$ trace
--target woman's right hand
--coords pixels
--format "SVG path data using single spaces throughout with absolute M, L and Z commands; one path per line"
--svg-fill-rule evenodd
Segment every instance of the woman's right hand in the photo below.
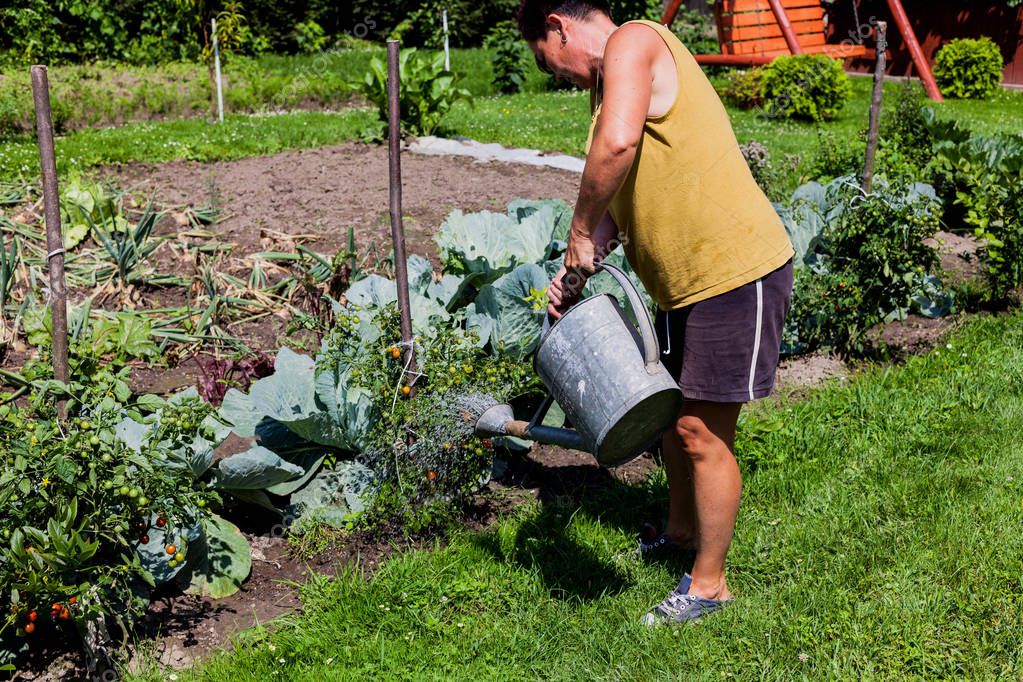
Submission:
M 549 300 L 548 312 L 553 319 L 560 319 L 567 310 L 578 301 L 585 279 L 576 287 L 572 287 L 573 279 L 579 276 L 574 274 L 570 276 L 567 268 L 563 267 L 552 280 L 547 292 Z

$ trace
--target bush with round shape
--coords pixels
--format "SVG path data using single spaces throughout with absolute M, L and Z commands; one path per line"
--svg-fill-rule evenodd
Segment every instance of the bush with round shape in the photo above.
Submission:
M 832 119 L 838 116 L 843 107 L 852 96 L 852 87 L 841 61 L 822 55 L 794 55 L 780 57 L 764 68 L 762 80 L 764 107 L 771 116 L 819 121 Z
M 1001 82 L 1004 63 L 999 47 L 989 38 L 983 37 L 976 39 L 959 39 L 951 41 L 941 48 L 936 56 L 933 72 L 942 94 L 949 98 L 972 99 L 985 99 L 991 96 L 998 88 Z

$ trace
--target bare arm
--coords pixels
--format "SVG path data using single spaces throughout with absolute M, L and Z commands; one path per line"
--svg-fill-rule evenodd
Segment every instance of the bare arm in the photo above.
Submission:
M 606 213 L 611 201 L 630 171 L 641 138 L 652 95 L 652 67 L 657 53 L 659 37 L 643 26 L 631 25 L 620 29 L 611 36 L 605 49 L 603 73 L 604 93 L 602 106 L 586 161 L 572 225 L 572 233 L 586 239 L 591 239 L 600 221 Z
M 607 243 L 617 236 L 618 230 L 608 212 L 611 201 L 630 171 L 640 142 L 652 95 L 653 66 L 661 39 L 657 34 L 639 25 L 621 27 L 611 36 L 605 49 L 603 69 L 604 93 L 602 106 L 586 161 L 572 223 L 564 268 L 553 281 L 550 290 L 551 305 L 549 311 L 557 318 L 578 296 L 587 277 L 593 273 L 595 261 L 605 256 Z

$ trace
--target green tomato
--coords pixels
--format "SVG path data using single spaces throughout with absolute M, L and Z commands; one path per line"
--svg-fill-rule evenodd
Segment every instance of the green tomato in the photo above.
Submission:
M 89 441 L 90 445 L 94 446 L 98 446 L 100 444 L 100 440 L 98 436 L 94 435 L 89 438 Z
M 177 562 L 183 562 L 184 558 L 184 554 L 183 553 L 179 551 L 174 555 L 173 559 Z
M 128 496 L 130 492 L 130 488 L 126 485 L 122 485 L 119 489 L 118 491 L 120 495 L 124 496 Z
M 168 566 L 172 568 L 176 567 L 179 563 L 173 558 L 168 561 Z
M 101 461 L 105 463 L 108 463 L 112 461 L 112 455 L 109 453 L 104 453 L 101 457 Z
M 113 483 L 110 481 L 106 481 L 103 483 L 103 487 L 105 490 L 109 490 L 113 488 Z
M 80 423 L 80 428 L 83 430 L 89 430 L 93 427 L 92 426 L 91 422 L 87 420 L 82 420 Z
M 144 507 L 148 505 L 150 501 L 148 497 L 142 496 L 140 496 L 137 501 L 139 506 L 140 506 Z
M 128 492 L 128 496 L 133 499 L 139 497 L 141 491 L 137 488 L 131 488 Z

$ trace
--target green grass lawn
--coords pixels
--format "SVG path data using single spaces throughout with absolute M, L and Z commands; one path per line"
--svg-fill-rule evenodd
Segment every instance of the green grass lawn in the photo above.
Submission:
M 744 421 L 738 447 L 745 477 L 744 498 L 730 561 L 729 582 L 737 598 L 735 605 L 695 626 L 646 629 L 637 622 L 679 579 L 679 567 L 643 565 L 630 556 L 635 529 L 645 520 L 657 520 L 666 495 L 663 477 L 635 486 L 616 484 L 602 492 L 580 491 L 580 500 L 526 507 L 483 532 L 461 532 L 445 547 L 399 555 L 383 564 L 368 581 L 350 569 L 336 580 L 318 579 L 302 587 L 303 613 L 242 634 L 231 652 L 218 653 L 194 670 L 177 673 L 179 680 L 490 679 L 871 679 L 1016 679 L 1023 668 L 1023 505 L 1023 313 L 976 320 L 933 353 L 911 359 L 903 368 L 873 368 L 843 385 L 832 384 L 791 405 L 761 405 Z M 167 679 L 155 667 L 137 679 Z
M 275 153 L 286 149 L 315 147 L 359 139 L 373 126 L 374 116 L 367 111 L 348 110 L 337 113 L 298 111 L 269 116 L 231 115 L 222 129 L 197 118 L 74 131 L 60 137 L 57 143 L 58 164 L 62 172 L 80 171 L 96 165 L 134 161 L 157 162 L 180 158 L 209 161 Z M 458 103 L 445 119 L 443 134 L 463 136 L 486 142 L 582 155 L 589 123 L 589 95 L 575 91 L 545 92 L 542 74 L 531 68 L 526 92 L 508 96 L 493 94 L 489 53 L 483 50 L 459 50 L 452 55 L 453 67 L 465 75 L 464 85 L 477 95 L 474 104 Z M 818 130 L 828 131 L 838 145 L 852 141 L 866 127 L 871 83 L 869 78 L 853 78 L 854 97 L 837 120 L 822 124 L 777 120 L 758 113 L 727 107 L 740 143 L 755 140 L 768 146 L 772 158 L 779 161 L 792 154 L 807 160 L 818 146 Z M 1023 92 L 1001 91 L 989 101 L 949 101 L 935 106 L 941 116 L 956 119 L 981 133 L 1023 132 Z M 38 157 L 32 134 L 9 135 L 0 139 L 0 181 L 38 177 Z M 297 57 L 265 57 L 258 62 L 260 73 L 266 73 L 266 92 L 290 91 L 274 79 L 300 80 L 311 93 L 316 78 L 303 76 L 317 73 L 316 56 Z M 360 70 L 373 53 L 353 50 L 329 57 L 331 71 L 350 75 Z M 327 94 L 339 85 L 339 75 L 318 86 Z M 891 101 L 901 83 L 886 83 L 886 94 Z
M 521 146 L 582 156 L 585 152 L 585 143 L 590 120 L 588 95 L 584 93 L 530 93 L 507 96 L 494 96 L 478 99 L 473 107 L 459 103 L 448 116 L 444 123 L 458 134 L 487 142 L 499 142 L 509 146 Z M 818 130 L 828 131 L 840 143 L 850 142 L 867 127 L 872 79 L 857 77 L 852 79 L 854 96 L 836 120 L 820 124 L 771 118 L 755 110 L 743 110 L 726 105 L 738 140 L 742 143 L 757 141 L 767 146 L 773 158 L 780 160 L 789 154 L 805 157 L 812 154 L 818 143 Z M 971 129 L 984 134 L 999 132 L 1023 133 L 1023 92 L 1002 90 L 989 101 L 948 101 L 933 105 L 942 117 L 960 120 Z M 903 84 L 889 81 L 885 86 L 886 97 L 891 101 Z

